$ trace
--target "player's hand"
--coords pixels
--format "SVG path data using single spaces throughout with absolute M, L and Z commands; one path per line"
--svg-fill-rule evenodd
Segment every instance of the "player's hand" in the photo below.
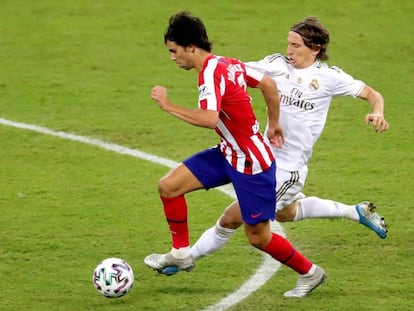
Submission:
M 382 114 L 367 114 L 365 117 L 365 122 L 367 125 L 371 122 L 376 132 L 382 132 L 388 130 L 389 126 L 388 122 L 385 119 Z
M 284 140 L 283 131 L 279 123 L 276 124 L 268 126 L 267 133 L 267 137 L 269 141 L 272 146 L 277 148 L 281 148 L 284 143 Z
M 156 101 L 158 105 L 162 110 L 166 110 L 166 109 L 169 104 L 169 102 L 167 90 L 165 87 L 159 86 L 154 86 L 151 91 L 151 98 Z

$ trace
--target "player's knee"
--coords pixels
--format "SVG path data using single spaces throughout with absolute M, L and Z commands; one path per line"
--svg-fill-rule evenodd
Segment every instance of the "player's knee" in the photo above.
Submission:
M 175 188 L 174 190 L 174 185 L 169 179 L 169 178 L 164 177 L 159 180 L 158 183 L 158 189 L 160 196 L 165 197 L 173 197 L 176 190 Z
M 265 248 L 269 241 L 268 237 L 266 235 L 260 234 L 249 234 L 247 235 L 249 243 L 254 247 L 261 250 Z
M 268 244 L 272 238 L 272 234 L 269 227 L 268 222 L 264 222 L 254 225 L 245 225 L 245 230 L 247 238 L 249 242 L 252 246 L 261 250 L 265 248 Z
M 276 215 L 276 220 L 279 222 L 286 222 L 290 221 L 289 215 L 285 213 L 282 211 L 278 211 Z
M 282 209 L 277 211 L 276 216 L 276 220 L 280 222 L 290 222 L 294 220 L 296 214 L 297 206 L 296 202 L 293 203 L 287 206 Z
M 239 207 L 237 203 L 233 203 L 233 204 L 226 208 L 219 220 L 219 223 L 221 227 L 232 229 L 236 229 L 243 224 L 241 214 Z

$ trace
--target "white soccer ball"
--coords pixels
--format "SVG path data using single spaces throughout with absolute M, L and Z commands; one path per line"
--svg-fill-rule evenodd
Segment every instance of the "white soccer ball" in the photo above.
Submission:
M 111 298 L 116 298 L 124 296 L 130 290 L 133 285 L 134 281 L 134 276 L 133 271 L 130 265 L 125 261 L 119 258 L 107 258 L 97 265 L 93 273 L 92 280 L 95 287 L 99 293 L 106 297 Z

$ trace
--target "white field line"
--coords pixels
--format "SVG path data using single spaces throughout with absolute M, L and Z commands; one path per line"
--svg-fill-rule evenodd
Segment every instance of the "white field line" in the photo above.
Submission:
M 146 153 L 136 149 L 132 149 L 116 144 L 103 141 L 98 139 L 55 130 L 35 125 L 17 122 L 0 118 L 0 124 L 7 126 L 28 130 L 44 134 L 96 146 L 100 148 L 120 154 L 123 154 L 142 159 L 171 168 L 175 167 L 178 163 L 172 160 L 155 155 Z M 267 282 L 276 272 L 280 267 L 280 263 L 274 260 L 269 255 L 264 254 L 262 263 L 253 275 L 237 290 L 226 297 L 216 304 L 204 309 L 204 311 L 224 311 L 243 300 Z M 234 189 L 230 186 L 223 186 L 216 189 L 235 199 Z M 272 230 L 283 236 L 286 236 L 280 225 L 276 222 L 271 223 Z

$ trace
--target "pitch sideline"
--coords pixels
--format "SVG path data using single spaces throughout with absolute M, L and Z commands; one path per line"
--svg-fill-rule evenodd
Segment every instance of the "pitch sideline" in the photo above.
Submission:
M 172 160 L 146 153 L 136 149 L 132 149 L 116 144 L 103 141 L 98 139 L 55 130 L 35 125 L 18 122 L 0 118 L 0 124 L 7 126 L 28 130 L 43 134 L 79 142 L 96 146 L 100 148 L 120 154 L 123 154 L 138 158 L 171 168 L 175 167 L 178 163 Z M 210 306 L 202 311 L 224 311 L 243 300 L 267 282 L 276 272 L 280 268 L 281 264 L 273 259 L 267 254 L 263 254 L 264 259 L 261 265 L 252 276 L 235 291 L 214 305 Z M 224 186 L 216 189 L 235 199 L 234 189 L 230 186 Z M 272 221 L 271 226 L 272 230 L 285 237 L 284 231 L 278 223 Z

